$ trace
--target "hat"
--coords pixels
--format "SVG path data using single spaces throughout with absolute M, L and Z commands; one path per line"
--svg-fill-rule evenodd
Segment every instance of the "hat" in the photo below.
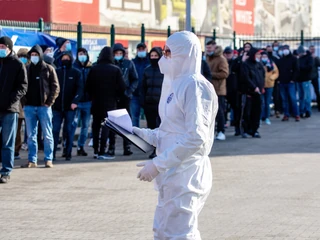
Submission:
M 40 45 L 41 48 L 44 53 L 49 47 L 48 45 Z
M 67 41 L 67 39 L 60 37 L 58 37 L 58 39 L 57 37 L 55 41 L 58 48 L 61 48 L 63 44 Z
M 297 50 L 297 53 L 300 54 L 304 54 L 305 52 L 305 50 L 303 46 L 301 45 L 300 45 Z
M 30 51 L 26 48 L 20 48 L 17 53 L 18 57 L 24 56 L 22 57 L 28 57 L 28 51 Z
M 13 48 L 13 44 L 12 40 L 8 37 L 6 36 L 4 36 L 0 38 L 0 44 L 6 45 L 11 51 Z
M 289 45 L 285 45 L 284 44 L 283 49 L 290 49 Z
M 227 47 L 224 49 L 224 53 L 231 53 L 234 51 L 230 48 L 232 47 Z
M 238 54 L 240 53 L 236 50 L 233 50 L 233 54 Z
M 146 48 L 146 44 L 144 43 L 139 43 L 137 46 L 137 48 Z

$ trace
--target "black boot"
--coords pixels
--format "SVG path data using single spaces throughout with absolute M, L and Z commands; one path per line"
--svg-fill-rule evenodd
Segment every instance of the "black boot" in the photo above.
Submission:
M 77 155 L 80 156 L 88 156 L 88 155 L 85 151 L 83 147 L 79 147 L 77 151 Z
M 133 154 L 132 150 L 131 152 L 130 146 L 128 146 L 124 148 L 124 152 L 123 155 L 125 156 L 129 156 Z
M 62 157 L 66 157 L 67 155 L 67 151 L 65 147 L 63 149 Z
M 107 153 L 108 155 L 113 156 L 115 155 L 115 146 L 113 145 L 109 145 L 109 147 Z

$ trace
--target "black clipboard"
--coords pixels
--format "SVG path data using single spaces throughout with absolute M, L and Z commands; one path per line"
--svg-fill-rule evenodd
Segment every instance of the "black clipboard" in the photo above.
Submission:
M 129 132 L 118 125 L 112 122 L 107 118 L 106 117 L 104 124 L 104 125 L 117 134 L 123 138 L 127 139 L 130 142 L 145 153 L 154 150 L 154 147 L 142 139 L 138 136 Z

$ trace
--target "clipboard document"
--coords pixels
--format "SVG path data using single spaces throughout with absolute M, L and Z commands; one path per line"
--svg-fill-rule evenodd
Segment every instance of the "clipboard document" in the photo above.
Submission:
M 153 146 L 149 144 L 138 136 L 133 133 L 133 130 L 132 121 L 126 109 L 120 109 L 118 110 L 108 111 L 108 118 L 105 119 L 105 126 L 109 128 L 111 130 L 115 132 L 115 133 L 128 140 L 137 147 L 145 153 L 153 150 L 154 148 Z

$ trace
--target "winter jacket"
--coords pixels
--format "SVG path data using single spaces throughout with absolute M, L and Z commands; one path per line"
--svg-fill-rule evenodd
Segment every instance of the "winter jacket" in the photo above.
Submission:
M 295 57 L 290 53 L 289 55 L 281 57 L 277 65 L 279 71 L 279 75 L 278 80 L 281 84 L 287 84 L 291 82 L 291 81 L 296 82 L 299 74 L 299 70 L 298 61 L 296 57 Z
M 228 96 L 233 95 L 238 91 L 238 85 L 237 74 L 237 70 L 238 64 L 237 59 L 231 59 L 233 60 L 228 60 L 229 71 L 229 75 L 226 80 L 227 92 L 227 94 Z
M 137 56 L 132 60 L 134 64 L 138 75 L 139 81 L 138 87 L 137 88 L 133 93 L 134 96 L 139 96 L 141 92 L 142 82 L 142 81 L 144 74 L 145 68 L 150 65 L 149 59 L 147 57 L 143 58 L 140 58 Z
M 241 79 L 243 86 L 243 93 L 250 94 L 248 95 L 256 94 L 254 90 L 258 87 L 261 93 L 264 87 L 265 83 L 265 72 L 264 67 L 261 62 L 256 62 L 255 58 L 255 54 L 259 51 L 255 48 L 250 48 L 252 49 L 248 52 L 249 57 L 241 66 Z
M 105 112 L 111 110 L 116 110 L 117 99 L 124 97 L 124 93 L 126 89 L 126 86 L 120 68 L 113 64 L 113 55 L 111 47 L 105 47 L 101 52 L 99 58 L 98 63 L 92 67 L 87 77 L 86 84 L 86 90 L 92 99 L 92 103 L 91 112 L 93 115 L 100 114 L 105 115 Z
M 128 98 L 132 98 L 133 94 L 138 87 L 139 81 L 137 72 L 135 66 L 132 61 L 122 58 L 121 60 L 117 61 L 115 59 L 115 64 L 121 69 L 124 81 L 125 81 L 126 87 L 125 94 Z M 115 44 L 113 47 L 113 52 L 120 50 L 123 52 L 123 57 L 125 54 L 125 50 L 122 45 L 123 44 Z
M 210 69 L 207 62 L 204 60 L 202 60 L 201 63 L 201 73 L 207 80 L 211 81 L 212 77 Z
M 209 66 L 212 76 L 212 83 L 218 96 L 226 96 L 227 92 L 226 85 L 226 78 L 228 77 L 229 73 L 229 67 L 226 58 L 222 55 L 223 51 L 221 47 L 217 45 L 217 47 L 213 55 L 214 56 L 207 56 L 207 62 Z
M 318 70 L 319 72 L 318 68 L 320 67 L 320 61 L 319 56 L 318 58 L 317 56 L 313 58 L 314 61 L 312 62 L 314 62 L 311 74 L 311 79 L 318 79 L 319 75 Z
M 40 65 L 39 72 L 34 74 L 39 76 L 40 89 L 39 96 L 40 94 L 41 103 L 42 107 L 44 105 L 52 106 L 54 103 L 59 94 L 60 90 L 60 88 L 58 78 L 55 69 L 50 65 L 44 62 L 43 57 L 43 53 L 41 48 L 39 45 L 35 45 L 29 52 L 29 53 L 33 52 L 37 52 L 39 55 L 40 60 L 38 64 Z M 31 75 L 31 68 L 33 68 L 33 64 L 31 64 L 27 66 L 27 72 L 29 81 L 30 81 Z M 28 97 L 32 97 L 33 96 L 28 96 L 28 92 L 26 96 L 23 100 L 24 105 L 28 105 Z
M 78 104 L 83 95 L 84 82 L 82 78 L 81 73 L 80 71 L 72 67 L 72 65 L 68 68 L 64 66 L 56 70 L 60 86 L 60 93 L 53 106 L 53 110 L 60 111 L 68 111 L 72 110 L 71 108 L 71 104 Z M 72 60 L 72 56 L 70 52 L 70 56 Z
M 267 66 L 264 66 L 265 72 L 265 83 L 264 87 L 267 88 L 273 88 L 276 80 L 277 80 L 278 76 L 279 76 L 279 72 L 277 67 L 275 63 L 271 63 L 273 64 L 273 69 L 274 70 L 268 71 Z
M 0 113 L 18 113 L 19 111 L 20 99 L 26 94 L 28 86 L 27 76 L 26 69 L 24 65 L 17 57 L 12 51 L 8 56 L 4 58 L 0 58 Z
M 311 79 L 312 73 L 312 69 L 314 65 L 314 61 L 311 55 L 312 54 L 308 54 L 301 56 L 298 60 L 299 69 L 299 73 L 298 82 L 303 82 L 312 80 Z
M 86 62 L 85 65 L 82 65 L 80 61 L 77 59 L 73 65 L 73 67 L 81 72 L 83 81 L 84 81 L 84 86 L 85 86 L 88 74 L 92 66 L 92 63 L 89 61 Z M 90 102 L 91 100 L 90 95 L 84 90 L 83 96 L 80 101 L 81 102 Z

